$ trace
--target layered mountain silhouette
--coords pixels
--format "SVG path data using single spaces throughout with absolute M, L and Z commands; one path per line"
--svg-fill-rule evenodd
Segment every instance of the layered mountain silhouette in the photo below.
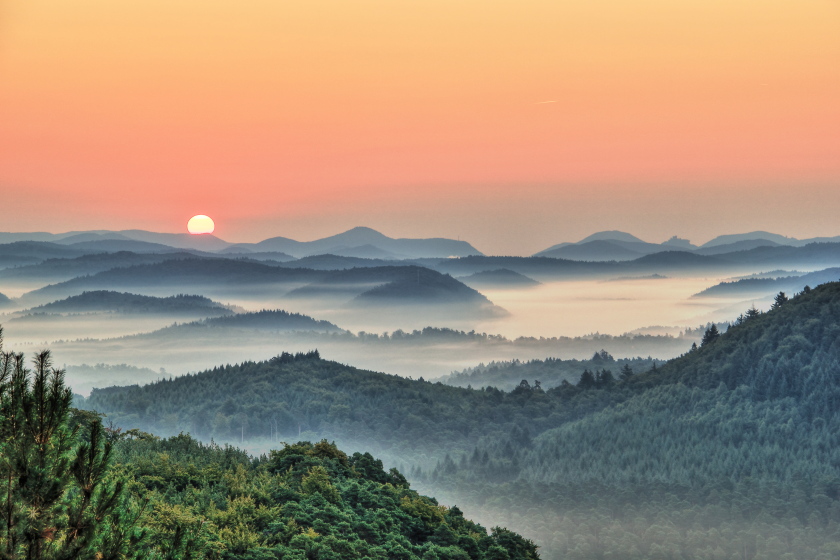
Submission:
M 476 255 L 482 254 L 467 242 L 441 238 L 425 239 L 393 239 L 375 230 L 365 227 L 357 227 L 343 233 L 310 242 L 303 242 L 281 237 L 272 238 L 253 244 L 239 244 L 235 246 L 260 251 L 280 251 L 299 258 L 312 255 L 327 254 L 352 257 L 398 259 L 428 257 L 440 257 Z
M 77 255 L 84 251 L 109 252 L 127 250 L 138 252 L 157 252 L 174 249 L 185 249 L 217 253 L 221 252 L 238 254 L 259 253 L 269 253 L 284 254 L 295 258 L 328 253 L 340 256 L 387 259 L 391 260 L 424 257 L 446 258 L 452 256 L 481 255 L 479 251 L 467 242 L 443 238 L 419 239 L 394 239 L 368 227 L 357 227 L 340 234 L 312 241 L 299 241 L 282 237 L 275 237 L 256 243 L 230 243 L 210 234 L 196 235 L 152 232 L 140 230 L 106 231 L 102 230 L 56 234 L 42 232 L 22 233 L 0 233 L 0 243 L 31 242 L 46 242 L 71 247 L 78 251 Z M 49 257 L 63 256 L 55 253 Z M 0 251 L 0 262 L 4 255 Z
M 276 266 L 252 261 L 215 258 L 199 258 L 189 257 L 113 268 L 87 276 L 80 276 L 26 293 L 19 300 L 26 305 L 39 304 L 92 291 L 128 291 L 154 296 L 183 292 L 187 286 L 191 292 L 208 296 L 237 296 L 250 297 L 257 293 L 277 297 L 323 299 L 340 298 L 343 303 L 355 306 L 364 304 L 450 306 L 457 305 L 460 312 L 504 313 L 480 293 L 448 275 L 420 266 L 383 266 L 351 268 L 344 270 L 321 270 Z
M 634 260 L 645 255 L 668 251 L 684 251 L 706 256 L 711 256 L 748 251 L 761 247 L 783 247 L 800 248 L 817 243 L 823 244 L 840 242 L 840 237 L 826 237 L 801 240 L 763 231 L 757 231 L 741 234 L 728 234 L 718 236 L 699 247 L 692 244 L 687 240 L 674 237 L 662 243 L 648 243 L 628 233 L 617 231 L 604 231 L 589 236 L 575 243 L 564 242 L 550 247 L 533 255 L 540 256 L 585 261 L 619 261 Z

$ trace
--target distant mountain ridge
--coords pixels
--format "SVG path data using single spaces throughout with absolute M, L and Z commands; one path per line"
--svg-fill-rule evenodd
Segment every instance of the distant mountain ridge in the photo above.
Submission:
M 840 243 L 840 236 L 815 238 L 802 240 L 764 231 L 757 231 L 740 234 L 730 234 L 720 235 L 698 247 L 687 240 L 674 236 L 663 243 L 650 243 L 628 233 L 619 231 L 603 231 L 591 235 L 577 242 L 566 242 L 554 245 L 533 255 L 535 256 L 594 262 L 635 260 L 645 255 L 676 250 L 695 253 L 706 257 L 751 250 L 761 247 L 803 247 L 816 243 Z
M 425 257 L 444 258 L 452 256 L 482 255 L 482 253 L 465 241 L 442 238 L 417 239 L 401 238 L 392 238 L 368 227 L 356 227 L 343 233 L 311 241 L 299 241 L 283 237 L 274 237 L 255 243 L 230 243 L 211 234 L 195 235 L 184 233 L 163 233 L 138 230 L 109 231 L 105 230 L 85 231 L 76 231 L 59 234 L 40 232 L 20 233 L 0 232 L 0 245 L 28 241 L 46 242 L 73 247 L 80 250 L 107 252 L 111 249 L 144 252 L 178 249 L 196 250 L 210 252 L 240 253 L 261 252 L 285 253 L 296 258 L 329 253 L 341 256 L 366 258 L 401 259 Z

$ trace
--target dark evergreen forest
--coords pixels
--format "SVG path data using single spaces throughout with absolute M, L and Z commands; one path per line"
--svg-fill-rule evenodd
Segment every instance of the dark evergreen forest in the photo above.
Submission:
M 117 425 L 174 434 L 185 430 L 201 438 L 292 441 L 300 434 L 309 439 L 332 438 L 349 449 L 369 447 L 392 464 L 401 464 L 409 479 L 424 491 L 433 490 L 443 503 L 456 503 L 471 516 L 507 525 L 539 543 L 544 558 L 773 558 L 826 559 L 840 556 L 840 302 L 840 283 L 829 283 L 788 298 L 781 294 L 768 314 L 749 309 L 726 329 L 709 328 L 702 344 L 678 358 L 643 371 L 632 364 L 586 366 L 577 379 L 546 390 L 529 378 L 509 392 L 491 388 L 464 389 L 361 370 L 321 359 L 317 352 L 295 355 L 283 354 L 267 362 L 239 364 L 141 387 L 96 390 L 84 406 L 106 413 Z

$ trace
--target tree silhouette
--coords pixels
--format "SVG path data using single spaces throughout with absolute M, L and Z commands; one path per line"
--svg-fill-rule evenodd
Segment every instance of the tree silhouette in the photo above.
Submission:
M 705 332 L 703 338 L 701 342 L 701 346 L 705 346 L 717 340 L 720 336 L 719 330 L 715 324 L 712 324 Z

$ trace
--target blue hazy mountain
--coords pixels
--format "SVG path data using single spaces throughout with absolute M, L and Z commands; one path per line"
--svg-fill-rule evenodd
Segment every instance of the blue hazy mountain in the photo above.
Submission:
M 642 256 L 658 252 L 680 250 L 689 251 L 697 248 L 688 241 L 675 236 L 661 244 L 646 242 L 633 235 L 619 231 L 606 231 L 593 234 L 576 243 L 563 243 L 555 245 L 534 255 L 538 256 L 586 261 L 623 261 L 634 260 Z
M 0 244 L 0 268 L 19 266 L 37 263 L 50 258 L 63 258 L 74 257 L 82 255 L 83 251 L 49 242 L 37 241 L 17 241 L 9 243 Z
M 393 239 L 368 227 L 357 227 L 345 232 L 318 240 L 304 242 L 282 237 L 275 237 L 256 243 L 230 243 L 211 234 L 195 235 L 176 233 L 162 233 L 139 230 L 106 231 L 102 230 L 54 234 L 42 232 L 22 233 L 0 233 L 0 244 L 22 241 L 40 241 L 70 245 L 83 243 L 136 241 L 167 246 L 172 248 L 214 252 L 224 251 L 237 253 L 260 252 L 284 253 L 298 258 L 311 255 L 331 253 L 336 255 L 369 258 L 402 259 L 424 257 L 439 257 L 478 255 L 482 254 L 467 242 L 443 238 L 417 239 Z
M 710 256 L 746 251 L 760 247 L 772 247 L 787 246 L 768 239 L 744 239 L 735 242 L 701 247 L 695 251 L 697 254 Z
M 592 241 L 565 245 L 538 253 L 534 256 L 539 256 L 584 261 L 618 261 L 633 260 L 649 253 L 645 247 L 629 247 L 622 243 L 606 240 L 594 240 Z
M 770 296 L 781 291 L 791 295 L 801 291 L 807 286 L 815 286 L 826 283 L 840 280 L 840 267 L 835 267 L 801 275 L 791 276 L 745 278 L 733 281 L 723 282 L 699 292 L 695 297 L 758 296 Z
M 32 308 L 28 313 L 94 313 L 98 312 L 121 313 L 146 313 L 157 314 L 176 313 L 181 314 L 188 313 L 206 317 L 211 316 L 232 315 L 233 311 L 221 304 L 203 296 L 191 295 L 179 295 L 167 297 L 155 297 L 114 291 L 98 290 L 85 292 L 81 294 Z
M 643 256 L 627 264 L 629 268 L 668 270 L 692 268 L 719 268 L 727 266 L 727 262 L 714 257 L 699 255 L 693 252 L 668 250 Z
M 438 261 L 433 267 L 437 270 L 460 277 L 476 273 L 504 268 L 540 281 L 547 281 L 566 278 L 606 278 L 633 275 L 634 276 L 702 270 L 721 272 L 738 269 L 735 263 L 718 258 L 698 255 L 691 252 L 667 250 L 642 256 L 631 261 L 600 261 L 594 260 L 584 261 L 543 257 L 480 257 L 476 256 Z
M 87 254 L 104 253 L 111 253 L 127 251 L 137 253 L 157 253 L 180 252 L 184 249 L 163 244 L 129 239 L 95 239 L 97 240 L 82 241 L 66 244 L 72 248 L 81 251 Z
M 287 297 L 320 299 L 337 298 L 349 302 L 352 307 L 360 307 L 386 305 L 391 306 L 398 305 L 455 306 L 459 311 L 472 314 L 490 312 L 497 315 L 505 314 L 503 310 L 494 306 L 484 295 L 447 274 L 419 266 L 382 266 L 331 271 L 316 281 L 288 292 Z
M 469 286 L 481 289 L 493 288 L 497 289 L 512 288 L 524 288 L 537 286 L 541 283 L 529 277 L 511 270 L 502 268 L 502 269 L 491 270 L 479 272 L 458 278 L 462 282 Z
M 197 257 L 188 253 L 140 254 L 125 251 L 113 253 L 98 253 L 69 258 L 50 258 L 34 264 L 0 270 L 0 280 L 8 279 L 34 281 L 40 280 L 54 282 L 58 280 L 69 280 L 73 278 L 92 275 L 108 270 L 144 264 L 152 264 L 162 262 L 166 260 L 174 260 Z
M 306 315 L 279 310 L 260 310 L 262 311 L 227 315 L 227 316 L 209 318 L 198 322 L 183 325 L 188 328 L 195 325 L 223 328 L 235 328 L 268 331 L 307 331 L 330 332 L 343 332 L 343 329 L 328 321 L 315 319 Z
M 372 303 L 415 303 L 428 305 L 433 304 L 464 304 L 484 306 L 492 306 L 492 304 L 484 295 L 452 277 L 426 268 L 414 266 L 410 267 L 394 267 L 391 281 L 368 289 L 354 298 L 354 302 L 363 304 Z M 366 271 L 378 269 L 362 269 Z
M 604 240 L 625 242 L 630 243 L 647 243 L 639 238 L 628 233 L 615 230 L 608 231 L 597 232 L 586 237 L 577 243 L 585 243 L 593 241 L 600 241 Z
M 816 259 L 825 258 L 819 253 L 831 252 L 827 247 L 803 250 L 811 245 L 832 245 L 840 242 L 840 237 L 827 237 L 807 239 L 803 240 L 763 231 L 756 231 L 747 233 L 720 235 L 699 247 L 675 236 L 660 244 L 648 243 L 628 233 L 617 231 L 606 231 L 591 235 L 576 243 L 562 242 L 536 254 L 534 256 L 593 262 L 608 261 L 633 261 L 643 256 L 668 251 L 682 251 L 704 256 L 727 256 L 726 260 L 732 263 L 743 258 L 748 259 L 747 263 L 760 263 L 762 258 L 769 263 L 779 260 L 778 264 L 788 266 L 792 263 L 800 263 L 825 266 L 830 263 Z M 745 253 L 757 248 L 779 248 L 779 251 L 763 253 Z M 802 251 L 787 251 L 783 249 L 803 249 Z
M 126 290 L 142 292 L 148 289 L 160 289 L 173 290 L 177 293 L 183 292 L 186 285 L 194 292 L 199 288 L 213 287 L 233 291 L 252 291 L 258 286 L 264 286 L 271 290 L 279 290 L 278 285 L 311 282 L 323 276 L 325 272 L 295 268 L 283 268 L 256 262 L 222 258 L 199 258 L 191 256 L 189 258 L 169 259 L 154 263 L 114 268 L 89 276 L 83 276 L 52 285 L 24 294 L 23 300 L 64 297 L 92 290 Z
M 800 246 L 779 245 L 775 246 L 760 246 L 749 250 L 718 254 L 715 258 L 743 266 L 748 265 L 765 268 L 828 268 L 840 265 L 840 242 L 815 242 Z
M 99 239 L 90 239 L 88 235 L 81 237 L 77 235 L 62 238 L 58 243 L 71 244 L 82 241 L 131 240 L 168 246 L 179 249 L 190 249 L 211 252 L 219 251 L 231 245 L 211 234 L 193 235 L 186 233 L 162 233 L 139 230 L 123 230 L 118 232 L 93 232 L 99 234 Z
M 438 257 L 442 258 L 453 256 L 482 255 L 479 251 L 466 242 L 442 238 L 422 239 L 394 239 L 368 227 L 357 227 L 339 234 L 314 241 L 303 242 L 283 237 L 270 238 L 255 244 L 238 244 L 238 246 L 260 251 L 280 251 L 298 257 L 322 254 L 333 254 L 343 256 L 401 258 Z
M 283 267 L 308 268 L 319 270 L 340 270 L 354 268 L 367 268 L 387 266 L 413 264 L 414 261 L 397 261 L 386 259 L 379 259 L 358 257 L 342 256 L 331 254 L 323 254 L 309 256 L 283 263 Z M 432 265 L 438 259 L 433 259 Z
M 746 241 L 753 241 L 757 240 L 770 241 L 779 245 L 785 245 L 798 246 L 808 242 L 764 231 L 755 231 L 753 232 L 738 234 L 731 234 L 721 235 L 714 238 L 701 246 L 701 248 L 706 248 Z
M 4 294 L 0 293 L 0 308 L 4 308 L 11 307 L 15 305 L 13 301 L 7 296 Z
M 82 276 L 34 290 L 22 296 L 21 302 L 27 305 L 37 304 L 90 291 L 128 291 L 157 296 L 183 292 L 187 286 L 190 292 L 210 296 L 235 296 L 252 297 L 256 294 L 289 297 L 319 298 L 340 297 L 345 304 L 353 300 L 355 306 L 363 303 L 412 304 L 464 304 L 473 311 L 479 308 L 493 308 L 492 303 L 479 293 L 451 277 L 436 271 L 416 266 L 384 266 L 338 270 L 318 270 L 277 266 L 250 261 L 219 258 L 198 258 L 190 257 L 109 269 L 89 276 Z
M 211 235 L 198 235 L 152 232 L 141 230 L 125 230 L 119 231 L 95 230 L 93 231 L 76 231 L 56 234 L 41 232 L 0 233 L 0 243 L 9 243 L 17 241 L 40 241 L 68 245 L 101 241 L 128 241 L 132 240 L 163 245 L 174 248 L 210 251 L 217 251 L 225 248 L 231 244 Z

